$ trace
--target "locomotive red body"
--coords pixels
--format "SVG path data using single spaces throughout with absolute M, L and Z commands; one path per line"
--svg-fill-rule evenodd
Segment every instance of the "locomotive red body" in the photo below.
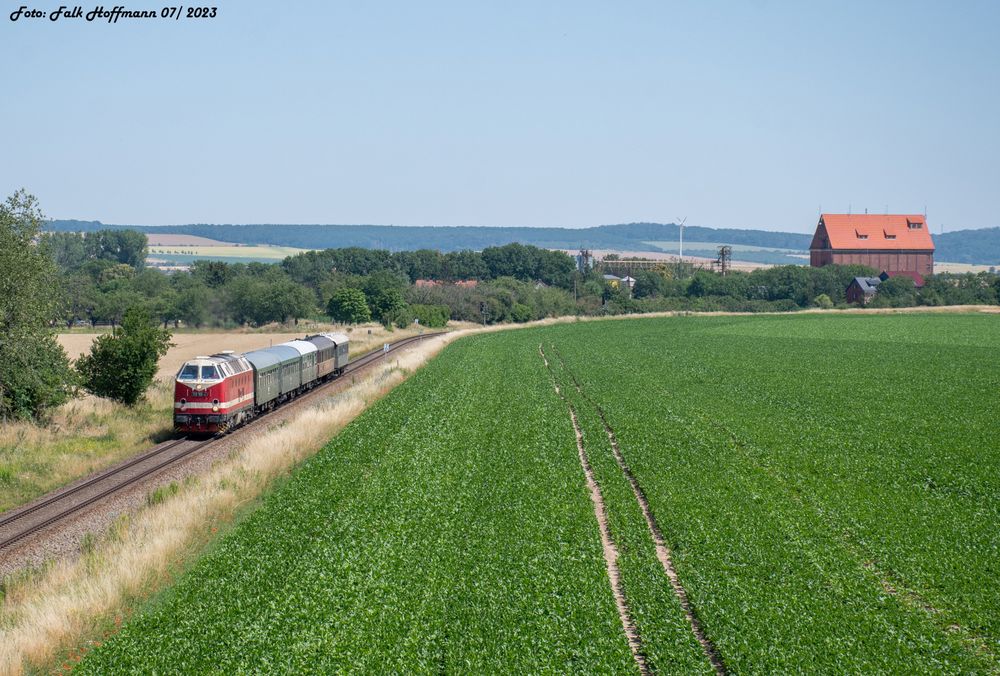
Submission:
M 175 426 L 180 432 L 210 434 L 222 432 L 252 417 L 254 410 L 254 376 L 250 364 L 243 356 L 230 353 L 223 353 L 215 355 L 198 357 L 185 363 L 179 371 L 175 382 L 174 413 Z

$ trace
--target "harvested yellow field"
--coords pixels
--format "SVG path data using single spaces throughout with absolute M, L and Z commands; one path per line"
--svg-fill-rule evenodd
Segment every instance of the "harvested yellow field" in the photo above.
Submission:
M 223 350 L 243 352 L 264 348 L 290 340 L 301 338 L 308 334 L 328 331 L 346 333 L 351 340 L 351 355 L 355 356 L 380 346 L 386 342 L 392 342 L 419 333 L 419 329 L 397 329 L 389 333 L 380 323 L 353 327 L 330 325 L 311 325 L 295 331 L 285 331 L 262 333 L 248 333 L 244 331 L 226 331 L 199 333 L 175 333 L 170 340 L 174 345 L 160 361 L 157 378 L 172 378 L 184 362 L 197 356 L 217 353 Z M 75 359 L 82 353 L 87 352 L 98 333 L 64 333 L 58 335 L 59 343 L 63 346 L 70 358 Z
M 150 246 L 161 246 L 165 247 L 186 246 L 234 246 L 234 244 L 199 236 L 183 234 L 161 234 L 151 233 L 147 231 L 147 241 Z
M 957 273 L 959 274 L 970 273 L 991 272 L 999 266 L 989 265 L 983 265 L 962 263 L 940 262 L 934 262 L 934 273 Z
M 302 248 L 263 245 L 243 246 L 226 244 L 222 245 L 189 246 L 179 245 L 149 245 L 149 256 L 153 258 L 157 256 L 174 255 L 194 256 L 209 258 L 231 258 L 270 259 L 279 260 L 308 250 Z

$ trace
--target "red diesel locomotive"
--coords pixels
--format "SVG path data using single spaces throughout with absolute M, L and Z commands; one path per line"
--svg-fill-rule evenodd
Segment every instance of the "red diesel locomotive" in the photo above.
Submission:
M 174 413 L 175 423 L 182 431 L 194 433 L 218 433 L 240 424 L 252 416 L 254 408 L 254 384 L 252 368 L 243 355 L 235 355 L 231 351 L 209 356 L 200 356 L 184 364 L 178 374 L 175 382 Z

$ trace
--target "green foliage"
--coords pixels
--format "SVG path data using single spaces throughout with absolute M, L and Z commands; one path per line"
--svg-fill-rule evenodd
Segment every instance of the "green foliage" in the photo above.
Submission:
M 813 299 L 813 304 L 817 307 L 823 309 L 831 309 L 835 306 L 833 302 L 829 295 L 824 293 L 817 296 Z
M 104 229 L 80 234 L 74 232 L 49 232 L 41 235 L 40 244 L 62 271 L 69 272 L 80 271 L 86 264 L 94 262 L 126 266 L 134 270 L 142 270 L 148 252 L 147 237 L 144 233 L 129 229 Z
M 252 263 L 248 268 L 248 273 L 235 276 L 226 285 L 224 291 L 227 309 L 235 321 L 241 325 L 249 323 L 258 326 L 273 322 L 283 322 L 308 316 L 315 310 L 315 297 L 309 290 L 289 278 L 280 268 L 258 264 L 263 267 L 257 268 Z
M 95 395 L 116 400 L 132 407 L 142 398 L 156 374 L 158 360 L 165 354 L 171 345 L 169 332 L 154 325 L 147 311 L 140 308 L 131 308 L 124 313 L 121 328 L 112 334 L 102 334 L 94 341 L 89 355 L 82 355 L 76 365 L 84 388 Z
M 338 322 L 356 324 L 371 321 L 371 314 L 364 291 L 356 288 L 344 287 L 334 292 L 328 303 L 328 312 L 332 319 Z
M 434 305 L 410 304 L 397 311 L 393 322 L 401 329 L 411 325 L 416 321 L 419 325 L 430 328 L 440 328 L 447 325 L 450 315 L 450 308 L 446 305 Z
M 0 205 L 0 420 L 30 418 L 42 420 L 51 409 L 66 401 L 71 394 L 74 378 L 65 353 L 55 340 L 48 323 L 59 319 L 60 311 L 56 270 L 46 250 L 33 244 L 43 221 L 35 198 L 22 189 L 16 192 Z
M 171 279 L 174 289 L 174 317 L 178 320 L 182 321 L 188 326 L 199 328 L 209 320 L 209 306 L 211 295 L 209 288 L 197 278 L 191 275 L 176 275 Z
M 522 323 L 530 321 L 533 319 L 533 313 L 531 307 L 522 303 L 515 303 L 511 309 L 511 320 L 518 323 Z
M 375 319 L 383 323 L 391 323 L 397 312 L 406 307 L 403 291 L 406 285 L 406 279 L 385 269 L 369 275 L 364 282 L 364 291 L 371 315 Z
M 40 331 L 36 333 L 7 334 L 11 339 L 0 339 L 0 420 L 11 418 L 44 421 L 51 410 L 67 401 L 72 395 L 76 377 L 69 364 L 66 353 L 49 331 Z
M 110 261 L 129 266 L 137 270 L 143 268 L 148 251 L 147 238 L 144 233 L 126 229 L 114 230 L 107 229 L 86 234 L 85 244 L 88 254 L 93 258 Z

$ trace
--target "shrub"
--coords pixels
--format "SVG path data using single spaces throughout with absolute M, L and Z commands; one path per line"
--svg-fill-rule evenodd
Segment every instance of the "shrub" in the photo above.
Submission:
M 446 326 L 450 316 L 450 308 L 446 305 L 435 305 L 413 304 L 396 311 L 393 322 L 400 328 L 404 328 L 417 321 L 420 325 L 430 328 L 438 328 Z
M 98 396 L 112 399 L 131 406 L 141 399 L 156 375 L 158 359 L 163 356 L 171 345 L 169 332 L 154 325 L 147 311 L 140 308 L 131 308 L 126 312 L 120 329 L 114 333 L 101 335 L 94 342 L 89 355 L 81 356 L 77 364 L 83 386 L 88 391 Z

